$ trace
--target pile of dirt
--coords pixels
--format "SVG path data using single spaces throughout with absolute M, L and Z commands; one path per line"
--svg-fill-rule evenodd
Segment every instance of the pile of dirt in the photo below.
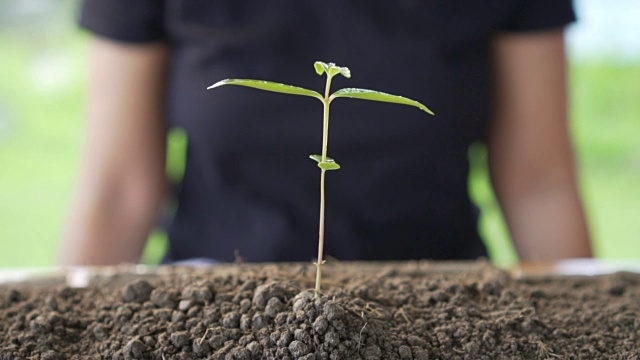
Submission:
M 241 265 L 201 269 L 176 269 L 165 275 L 148 277 L 118 277 L 82 288 L 19 285 L 0 287 L 0 359 L 213 359 L 217 360 L 292 359 L 308 360 L 379 359 L 422 360 L 431 359 L 608 359 L 636 359 L 640 354 L 640 276 L 626 273 L 599 277 L 515 279 L 503 272 L 482 263 L 475 271 L 430 271 L 418 262 L 397 264 L 339 264 L 325 267 L 324 294 L 316 300 L 313 293 L 314 268 L 310 265 Z

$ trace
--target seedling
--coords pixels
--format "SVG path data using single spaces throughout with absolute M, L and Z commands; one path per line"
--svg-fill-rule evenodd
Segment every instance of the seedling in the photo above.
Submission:
M 326 73 L 327 77 L 324 95 L 312 90 L 268 81 L 244 79 L 228 79 L 219 81 L 206 89 L 212 89 L 224 85 L 236 85 L 274 92 L 313 97 L 321 101 L 324 107 L 323 118 L 323 130 L 322 151 L 321 155 L 310 155 L 311 159 L 315 161 L 320 169 L 320 204 L 319 227 L 318 254 L 317 262 L 313 263 L 317 266 L 315 290 L 315 297 L 319 297 L 321 288 L 322 266 L 325 262 L 323 258 L 325 213 L 325 171 L 337 170 L 341 167 L 334 159 L 327 156 L 329 121 L 329 111 L 331 102 L 337 98 L 344 97 L 408 105 L 416 107 L 434 116 L 432 111 L 422 104 L 418 102 L 404 97 L 371 90 L 356 88 L 345 88 L 330 94 L 332 78 L 339 74 L 347 78 L 351 78 L 351 71 L 346 67 L 341 67 L 334 64 L 317 61 L 314 65 L 316 73 L 321 76 Z

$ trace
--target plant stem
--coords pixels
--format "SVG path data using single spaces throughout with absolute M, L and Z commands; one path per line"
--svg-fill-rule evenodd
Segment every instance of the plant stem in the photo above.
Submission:
M 315 299 L 319 298 L 321 290 L 322 266 L 324 262 L 323 258 L 325 213 L 325 180 L 326 170 L 321 167 L 320 192 L 320 205 L 319 228 L 318 255 L 316 264 L 317 268 L 315 291 Z M 322 162 L 326 162 L 327 160 L 328 137 L 329 119 L 329 108 L 330 102 L 329 98 L 331 82 L 332 77 L 327 74 L 327 79 L 325 91 L 325 96 L 323 102 L 324 107 L 323 116 L 323 131 L 322 154 Z
M 321 289 L 322 268 L 321 268 L 324 262 L 323 258 L 324 236 L 324 223 L 325 219 L 324 215 L 325 209 L 325 191 L 324 193 L 325 176 L 326 170 L 321 169 L 320 194 L 320 208 L 319 231 L 318 256 L 316 264 L 317 268 L 316 278 L 315 293 L 315 299 L 319 298 Z

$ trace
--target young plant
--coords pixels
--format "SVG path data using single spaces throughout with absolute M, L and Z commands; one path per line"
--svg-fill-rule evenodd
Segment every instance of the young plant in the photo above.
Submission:
M 422 104 L 418 102 L 404 97 L 371 90 L 356 88 L 345 88 L 330 94 L 332 78 L 339 74 L 347 78 L 351 76 L 350 70 L 346 67 L 341 67 L 334 64 L 317 61 L 314 65 L 316 73 L 321 76 L 325 73 L 327 77 L 324 96 L 315 91 L 303 88 L 277 83 L 259 80 L 241 79 L 228 79 L 220 81 L 207 88 L 212 89 L 224 85 L 237 85 L 275 92 L 313 97 L 321 101 L 324 107 L 323 118 L 323 135 L 321 155 L 310 155 L 311 159 L 315 161 L 320 169 L 320 205 L 319 226 L 318 257 L 315 263 L 317 268 L 315 290 L 315 297 L 319 296 L 321 288 L 322 266 L 325 262 L 323 259 L 325 211 L 325 172 L 340 169 L 340 165 L 333 159 L 327 156 L 329 121 L 329 111 L 331 102 L 337 98 L 344 97 L 401 104 L 414 106 L 434 116 L 432 111 Z

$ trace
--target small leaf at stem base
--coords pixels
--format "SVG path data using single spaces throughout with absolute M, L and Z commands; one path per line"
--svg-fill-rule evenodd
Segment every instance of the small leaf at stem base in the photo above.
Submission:
M 310 155 L 309 158 L 319 163 L 322 162 L 322 157 L 323 156 L 314 154 L 315 155 Z M 335 160 L 327 156 L 327 161 L 329 161 L 333 162 Z
M 317 166 L 324 170 L 336 170 L 340 169 L 340 165 L 337 163 L 333 161 L 329 161 L 325 162 L 319 162 Z
M 340 169 L 340 165 L 336 163 L 334 159 L 327 157 L 325 162 L 322 161 L 322 156 L 320 155 L 310 155 L 309 158 L 317 162 L 319 167 L 322 169 L 327 170 L 335 170 Z

